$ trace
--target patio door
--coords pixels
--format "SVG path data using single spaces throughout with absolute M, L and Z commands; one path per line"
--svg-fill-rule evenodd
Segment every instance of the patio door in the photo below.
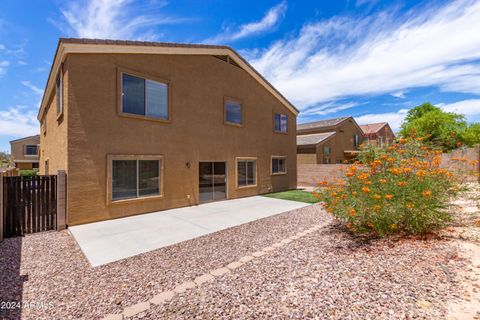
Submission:
M 201 203 L 222 200 L 226 199 L 226 162 L 199 162 L 199 199 Z

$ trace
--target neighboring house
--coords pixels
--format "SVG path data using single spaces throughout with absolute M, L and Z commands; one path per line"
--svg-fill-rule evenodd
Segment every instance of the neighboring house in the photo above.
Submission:
M 297 109 L 230 47 L 220 46 L 175 44 L 149 42 L 77 39 L 60 39 L 38 116 L 41 126 L 40 174 L 54 174 L 59 170 L 67 171 L 67 224 L 73 225 L 192 205 L 215 200 L 230 199 L 296 188 L 296 125 Z
M 395 135 L 391 128 L 387 122 L 383 122 L 379 123 L 367 124 L 359 126 L 363 129 L 363 144 L 370 145 L 382 147 L 386 146 L 392 143 L 395 138 Z
M 15 167 L 21 170 L 30 170 L 39 168 L 39 159 L 40 139 L 40 135 L 35 135 L 11 141 L 10 140 L 12 162 L 13 162 Z
M 340 163 L 353 160 L 358 153 L 358 149 L 363 133 L 361 129 L 352 117 L 344 117 L 300 124 L 297 127 L 297 160 L 298 164 L 327 164 Z

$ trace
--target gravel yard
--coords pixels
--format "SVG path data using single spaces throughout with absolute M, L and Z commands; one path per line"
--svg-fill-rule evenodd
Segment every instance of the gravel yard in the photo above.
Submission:
M 159 305 L 151 305 L 150 309 L 135 316 L 144 319 L 227 319 L 306 318 L 331 319 L 465 319 L 458 313 L 472 307 L 471 301 L 477 299 L 480 280 L 480 269 L 463 255 L 456 230 L 447 231 L 441 238 L 363 241 L 352 237 L 332 221 L 318 204 L 253 222 L 99 267 L 91 268 L 73 239 L 67 232 L 40 233 L 20 238 L 7 239 L 0 243 L 0 301 L 45 302 L 47 308 L 23 308 L 21 317 L 27 319 L 98 319 L 110 313 L 120 314 L 126 307 L 149 300 L 156 295 L 238 259 L 289 237 L 314 225 L 325 224 L 322 228 L 252 260 L 225 274 L 176 295 L 169 301 Z M 469 302 L 462 310 L 452 310 L 463 302 Z M 10 314 L 13 319 L 21 315 L 16 311 Z
M 22 238 L 9 238 L 0 243 L 0 289 L 0 301 L 19 301 L 20 296 L 23 303 L 54 303 L 52 308 L 24 308 L 21 312 L 22 318 L 30 319 L 42 317 L 46 319 L 56 318 L 65 319 L 91 319 L 100 318 L 109 313 L 120 313 L 125 307 L 150 298 L 161 291 L 174 288 L 178 284 L 225 265 L 241 257 L 323 221 L 329 221 L 331 217 L 321 214 L 318 207 L 311 206 L 263 219 L 143 254 L 96 268 L 91 268 L 73 238 L 67 231 L 31 234 Z M 10 313 L 11 318 L 19 317 L 18 309 Z

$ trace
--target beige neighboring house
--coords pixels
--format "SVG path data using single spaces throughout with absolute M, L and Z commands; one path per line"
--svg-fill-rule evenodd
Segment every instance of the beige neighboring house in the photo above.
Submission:
M 297 160 L 298 164 L 331 164 L 340 163 L 353 160 L 358 153 L 363 132 L 356 122 L 352 117 L 343 117 L 339 118 L 329 119 L 314 122 L 299 124 L 297 127 Z
M 395 135 L 389 124 L 386 122 L 382 122 L 380 123 L 374 123 L 370 124 L 360 125 L 363 131 L 363 143 L 367 145 L 371 145 L 381 147 L 387 146 L 392 143 L 395 138 Z
M 36 171 L 39 167 L 39 159 L 40 139 L 40 135 L 36 135 L 10 141 L 12 161 L 15 167 L 21 170 L 30 170 L 35 169 Z
M 40 174 L 54 174 L 59 170 L 67 171 L 67 224 L 74 225 L 214 201 L 244 197 L 296 188 L 296 125 L 297 109 L 287 100 L 233 49 L 223 46 L 176 44 L 151 42 L 75 39 L 60 39 L 54 59 L 38 115 L 41 126 Z

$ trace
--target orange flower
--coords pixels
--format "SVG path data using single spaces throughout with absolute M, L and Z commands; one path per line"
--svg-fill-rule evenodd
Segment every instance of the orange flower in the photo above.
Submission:
M 387 183 L 387 180 L 382 178 L 383 179 L 379 179 L 379 182 L 383 184 Z
M 404 181 L 400 181 L 400 183 L 399 181 L 397 185 L 401 187 L 405 186 L 407 183 Z
M 393 199 L 393 195 L 389 194 L 385 195 L 385 198 L 388 200 L 392 200 Z
M 358 178 L 358 179 L 363 180 L 365 180 L 369 178 L 371 176 L 367 173 L 363 173 L 359 175 Z
M 385 154 L 381 155 L 380 158 L 384 160 L 388 158 L 389 157 Z
M 365 183 L 363 184 L 367 185 L 371 185 L 373 183 L 371 181 L 367 180 L 363 182 Z
M 357 191 L 353 191 L 352 194 L 354 196 L 356 196 L 358 194 Z
M 322 180 L 324 181 L 319 182 L 319 185 L 324 186 L 328 186 L 329 182 L 326 180 Z
M 405 144 L 407 141 L 407 139 L 403 138 L 402 137 L 399 141 L 400 144 Z
M 416 206 L 412 203 L 407 203 L 406 206 L 407 208 L 411 209 L 415 207 Z
M 389 162 L 393 162 L 396 160 L 394 158 L 390 157 L 388 157 L 387 160 Z
M 380 205 L 376 205 L 372 208 L 376 211 L 378 211 L 382 208 L 381 207 Z
M 423 137 L 419 137 L 418 136 L 417 141 L 423 141 L 424 138 Z
M 413 171 L 412 168 L 408 167 L 404 167 L 406 168 L 403 168 L 403 172 L 409 174 L 407 173 L 411 173 Z
M 373 199 L 380 200 L 381 198 L 381 196 L 377 194 L 376 193 L 373 197 L 375 198 Z
M 366 187 L 362 187 L 362 191 L 365 193 L 368 193 L 372 191 L 367 187 L 365 186 Z
M 432 193 L 430 190 L 426 190 L 422 192 L 422 195 L 425 197 L 430 197 Z
M 418 177 L 422 177 L 426 176 L 426 171 L 424 170 L 419 170 L 416 172 L 416 176 Z
M 354 208 L 350 208 L 349 213 L 350 216 L 353 217 L 356 215 L 356 210 Z
M 395 224 L 391 224 L 390 227 L 392 230 L 396 230 L 397 229 L 397 225 Z

